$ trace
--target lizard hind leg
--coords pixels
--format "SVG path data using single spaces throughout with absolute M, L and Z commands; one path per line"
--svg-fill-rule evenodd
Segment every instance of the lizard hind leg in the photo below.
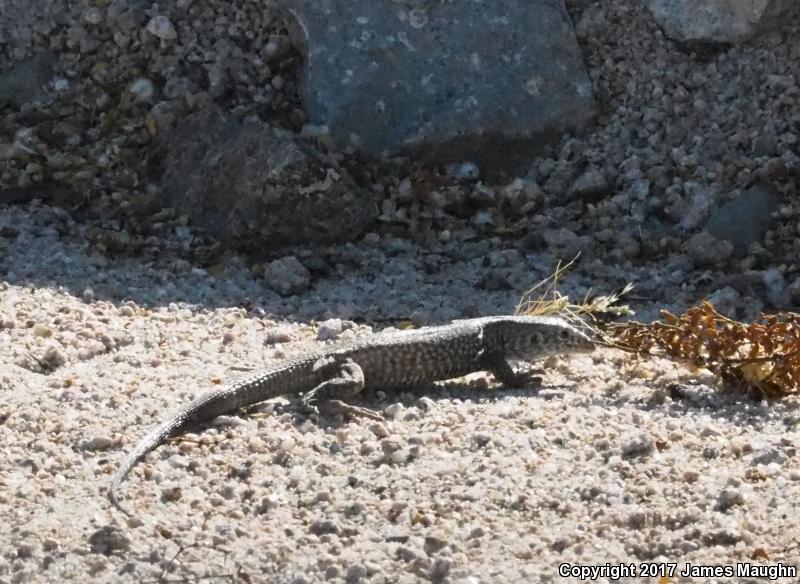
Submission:
M 373 419 L 382 420 L 381 416 L 368 409 L 347 404 L 344 400 L 353 398 L 363 390 L 365 382 L 363 370 L 353 359 L 347 359 L 339 363 L 322 362 L 314 366 L 325 369 L 333 368 L 334 376 L 322 382 L 303 396 L 302 401 L 304 406 L 312 411 L 316 409 L 316 403 L 320 403 L 321 408 L 328 413 L 339 413 L 365 417 Z

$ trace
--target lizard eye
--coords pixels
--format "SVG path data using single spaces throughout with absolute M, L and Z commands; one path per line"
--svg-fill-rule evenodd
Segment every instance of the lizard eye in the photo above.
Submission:
M 563 340 L 567 340 L 570 336 L 570 331 L 567 329 L 563 329 L 559 331 L 559 338 Z

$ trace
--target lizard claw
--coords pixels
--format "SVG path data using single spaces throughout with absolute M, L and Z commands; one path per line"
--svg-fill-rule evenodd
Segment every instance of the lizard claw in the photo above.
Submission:
M 339 413 L 356 417 L 366 417 L 366 418 L 378 421 L 384 421 L 383 416 L 367 408 L 352 405 L 336 399 L 331 399 L 322 403 L 322 410 L 326 413 L 330 413 L 335 414 Z
M 309 393 L 301 397 L 301 407 L 303 411 L 312 416 L 319 416 L 320 413 L 319 408 L 317 405 L 318 401 L 313 393 Z
M 540 372 L 531 370 L 532 371 L 526 371 L 515 373 L 512 379 L 508 380 L 506 384 L 510 387 L 515 388 L 520 388 L 531 387 L 536 388 L 540 387 L 542 383 L 542 379 L 540 375 Z

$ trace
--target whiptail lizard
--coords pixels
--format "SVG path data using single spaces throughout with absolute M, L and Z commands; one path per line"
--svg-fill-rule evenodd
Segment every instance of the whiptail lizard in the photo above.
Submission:
M 346 404 L 340 400 L 352 398 L 364 389 L 389 388 L 411 388 L 427 383 L 455 378 L 479 371 L 490 371 L 502 384 L 518 388 L 531 380 L 531 374 L 514 372 L 509 361 L 531 361 L 554 354 L 593 351 L 594 343 L 585 335 L 559 317 L 497 316 L 457 321 L 447 325 L 421 328 L 416 330 L 377 334 L 367 339 L 339 345 L 288 360 L 204 395 L 184 406 L 145 436 L 123 460 L 114 476 L 108 493 L 111 503 L 126 515 L 131 515 L 119 502 L 117 492 L 122 482 L 136 464 L 168 438 L 184 432 L 189 426 L 235 412 L 245 406 L 283 395 L 302 394 L 304 404 L 311 406 L 318 401 L 345 412 L 377 417 L 368 410 Z

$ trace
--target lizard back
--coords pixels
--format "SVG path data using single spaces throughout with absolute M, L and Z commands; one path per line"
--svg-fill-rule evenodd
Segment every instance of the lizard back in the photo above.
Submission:
M 365 378 L 365 387 L 370 389 L 414 387 L 420 383 L 462 376 L 478 370 L 484 342 L 481 327 L 467 324 L 457 323 L 450 325 L 405 332 L 404 331 L 380 334 L 367 340 L 340 347 L 333 347 L 325 353 L 333 357 L 350 358 L 361 366 Z

